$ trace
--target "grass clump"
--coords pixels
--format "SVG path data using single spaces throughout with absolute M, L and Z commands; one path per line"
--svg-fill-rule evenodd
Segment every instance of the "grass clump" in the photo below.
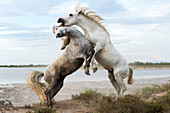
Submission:
M 0 100 L 0 106 L 13 106 L 12 101 L 8 100 Z
M 34 111 L 33 112 L 29 111 L 26 112 L 29 113 L 56 113 L 56 109 L 54 109 L 47 107 L 49 108 L 38 108 L 34 109 Z
M 168 91 L 170 88 L 170 83 L 165 83 L 167 84 L 163 84 L 162 86 L 156 85 L 151 86 L 153 87 L 146 87 L 142 89 L 141 94 L 142 99 L 143 98 L 147 98 L 151 97 L 152 94 L 160 93 L 166 91 Z
M 168 90 L 167 94 L 163 96 L 158 98 L 155 100 L 154 99 L 155 104 L 160 105 L 163 107 L 163 111 L 167 113 L 170 112 L 170 90 Z
M 120 98 L 116 100 L 116 99 L 110 96 L 104 96 L 102 100 L 100 101 L 98 109 L 98 112 L 103 113 L 159 113 L 169 113 L 170 111 L 170 83 L 168 83 L 160 86 L 158 85 L 153 85 L 153 87 L 146 87 L 142 89 L 141 94 L 137 96 L 138 95 L 125 95 L 125 96 Z M 162 96 L 159 96 L 154 98 L 150 101 L 149 102 L 142 99 L 143 98 L 150 98 L 154 94 L 163 93 L 161 92 L 165 92 L 166 94 Z
M 73 95 L 72 94 L 72 99 L 77 100 L 95 100 L 103 96 L 103 94 L 98 92 L 97 91 L 97 90 L 88 89 L 84 92 L 79 94 Z
M 36 109 L 34 113 L 56 113 L 56 110 L 51 108 L 40 108 Z
M 116 100 L 114 98 L 110 97 L 104 97 L 102 101 L 100 101 L 99 105 L 98 112 L 103 113 L 150 113 L 163 112 L 164 108 L 163 109 L 163 105 L 157 103 L 151 102 L 146 102 L 140 99 L 140 97 L 135 96 L 131 95 L 127 95 L 125 96 L 120 98 Z

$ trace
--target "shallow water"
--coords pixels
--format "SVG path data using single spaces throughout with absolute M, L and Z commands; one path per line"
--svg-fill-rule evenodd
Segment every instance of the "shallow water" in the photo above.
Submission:
M 40 71 L 44 71 L 45 69 L 45 67 L 35 68 L 29 67 L 31 68 L 0 68 L 0 84 L 17 83 L 26 83 L 27 76 L 27 72 L 28 73 L 34 70 Z M 67 77 L 66 76 L 65 82 L 73 82 L 90 81 L 94 81 L 98 82 L 106 80 L 108 80 L 107 73 L 107 71 L 105 70 L 98 70 L 94 75 L 91 70 L 91 76 L 85 75 L 83 70 L 79 69 L 79 70 L 72 74 Z M 134 70 L 134 79 L 145 79 L 158 78 L 169 77 L 170 75 L 170 70 Z

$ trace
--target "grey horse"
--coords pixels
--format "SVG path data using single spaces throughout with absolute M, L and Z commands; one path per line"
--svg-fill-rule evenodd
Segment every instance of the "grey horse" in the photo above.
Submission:
M 79 69 L 82 65 L 85 60 L 85 73 L 88 74 L 89 74 L 89 68 L 92 56 L 93 56 L 94 52 L 95 52 L 93 47 L 89 41 L 85 38 L 81 32 L 74 28 L 68 27 L 59 27 L 55 29 L 55 31 L 56 37 L 59 38 L 64 36 L 68 36 L 70 41 L 62 55 L 58 57 L 55 61 L 50 64 L 49 64 L 44 73 L 43 72 L 35 71 L 31 72 L 28 77 L 27 80 L 27 82 L 29 86 L 39 97 L 41 101 L 41 102 L 46 101 L 47 101 L 48 106 L 49 106 L 53 107 L 52 100 L 52 99 L 59 91 L 63 86 L 63 83 L 66 76 L 69 75 Z M 48 88 L 45 83 L 41 83 L 40 80 L 44 75 L 44 79 L 48 84 Z

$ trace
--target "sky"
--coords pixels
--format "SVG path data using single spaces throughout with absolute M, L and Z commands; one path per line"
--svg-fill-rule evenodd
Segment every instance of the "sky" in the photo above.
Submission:
M 57 25 L 56 20 L 60 17 L 70 13 L 74 13 L 74 9 L 77 3 L 81 3 L 82 6 L 85 6 L 94 11 L 103 18 L 106 20 L 104 24 L 110 34 L 111 41 L 115 47 L 125 58 L 129 62 L 139 61 L 146 62 L 170 62 L 170 0 L 98 0 L 96 3 L 96 0 L 0 0 L 0 65 L 6 65 L 33 64 L 49 64 L 64 52 L 60 50 L 62 42 L 60 39 L 55 39 L 55 36 L 52 32 L 52 26 Z

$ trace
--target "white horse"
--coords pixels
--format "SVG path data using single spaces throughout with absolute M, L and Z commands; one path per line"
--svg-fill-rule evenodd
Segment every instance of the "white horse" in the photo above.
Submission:
M 76 13 L 67 15 L 58 19 L 58 23 L 61 23 L 62 26 L 69 26 L 76 25 L 82 28 L 84 31 L 85 38 L 86 38 L 94 45 L 94 49 L 95 51 L 94 56 L 98 63 L 103 67 L 108 70 L 108 76 L 112 84 L 115 88 L 119 98 L 127 89 L 123 81 L 123 79 L 127 77 L 128 75 L 128 84 L 132 84 L 133 82 L 132 76 L 133 72 L 133 70 L 129 67 L 127 62 L 123 56 L 115 49 L 110 39 L 110 38 L 109 34 L 105 28 L 102 24 L 103 20 L 100 16 L 96 15 L 95 12 L 86 10 L 89 8 L 85 7 L 81 7 L 79 3 L 75 8 L 75 12 Z M 94 58 L 92 58 L 92 67 L 95 68 L 94 65 Z

